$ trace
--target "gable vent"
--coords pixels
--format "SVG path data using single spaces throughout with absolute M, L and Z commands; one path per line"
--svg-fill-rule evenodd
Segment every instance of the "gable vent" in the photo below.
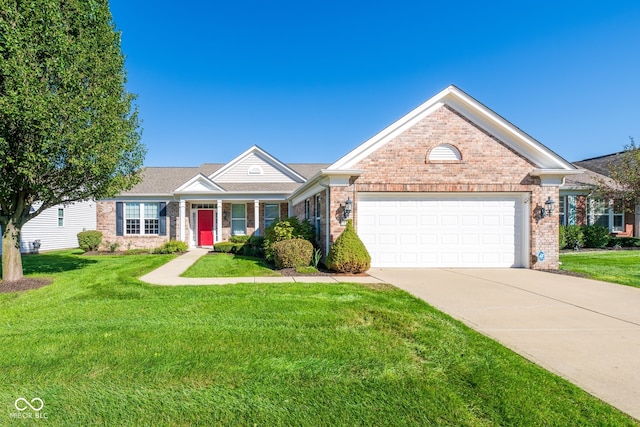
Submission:
M 453 146 L 449 144 L 442 144 L 437 146 L 430 152 L 429 157 L 429 161 L 461 161 L 461 155 L 459 151 Z
M 251 166 L 248 170 L 248 175 L 263 175 L 264 173 L 262 167 L 258 166 Z

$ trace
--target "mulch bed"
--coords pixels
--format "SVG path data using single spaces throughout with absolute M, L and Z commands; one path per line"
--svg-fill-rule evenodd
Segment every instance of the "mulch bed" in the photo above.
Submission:
M 14 292 L 25 291 L 40 288 L 48 285 L 52 283 L 52 279 L 44 278 L 24 278 L 19 280 L 10 282 L 0 282 L 0 293 L 9 293 Z
M 369 275 L 365 273 L 355 274 L 338 273 L 327 270 L 321 267 L 319 267 L 317 272 L 309 273 L 301 273 L 297 272 L 294 268 L 287 268 L 278 270 L 274 270 L 281 274 L 283 276 L 291 277 L 312 276 L 322 276 L 359 277 L 366 277 Z

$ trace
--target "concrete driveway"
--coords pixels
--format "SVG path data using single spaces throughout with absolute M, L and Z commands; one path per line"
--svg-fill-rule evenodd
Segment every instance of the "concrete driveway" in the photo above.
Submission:
M 371 269 L 369 274 L 407 291 L 536 363 L 568 380 L 594 395 L 640 420 L 640 289 L 568 276 L 525 269 Z

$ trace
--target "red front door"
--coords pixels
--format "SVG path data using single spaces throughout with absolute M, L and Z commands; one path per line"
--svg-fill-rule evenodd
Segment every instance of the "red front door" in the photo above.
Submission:
M 198 246 L 212 246 L 214 242 L 213 234 L 214 214 L 214 210 L 198 210 Z

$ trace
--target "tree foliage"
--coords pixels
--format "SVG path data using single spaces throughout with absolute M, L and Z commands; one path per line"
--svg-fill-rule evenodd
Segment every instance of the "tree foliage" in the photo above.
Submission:
M 610 180 L 600 180 L 598 183 L 598 191 L 604 198 L 624 202 L 626 210 L 632 210 L 636 204 L 640 203 L 640 147 L 635 144 L 634 140 L 630 136 L 630 143 L 625 146 L 625 150 L 616 159 L 616 161 L 609 164 L 609 176 Z
M 63 203 L 108 197 L 130 188 L 138 182 L 138 173 L 144 158 L 144 148 L 141 144 L 137 109 L 133 105 L 134 96 L 125 90 L 126 74 L 120 43 L 120 34 L 115 29 L 107 0 L 0 0 L 0 177 L 0 223 L 3 235 L 3 279 L 18 279 L 22 276 L 21 265 L 18 272 L 15 257 L 22 225 L 48 208 Z M 30 210 L 35 201 L 42 202 L 37 210 Z

